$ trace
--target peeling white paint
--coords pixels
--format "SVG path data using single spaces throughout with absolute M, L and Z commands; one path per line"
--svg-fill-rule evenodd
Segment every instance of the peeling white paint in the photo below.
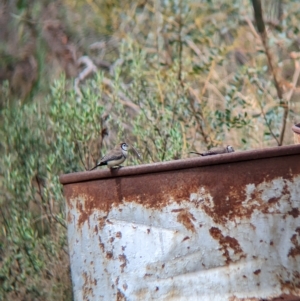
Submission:
M 99 218 L 107 215 L 96 209 L 81 228 L 77 227 L 79 213 L 74 205 L 68 212 L 75 217 L 69 222 L 68 232 L 75 300 L 116 300 L 118 292 L 130 301 L 151 300 L 175 300 L 228 301 L 234 298 L 269 298 L 283 293 L 283 283 L 288 281 L 293 282 L 300 265 L 300 256 L 292 257 L 288 254 L 295 246 L 291 240 L 292 236 L 297 234 L 299 238 L 300 217 L 286 214 L 294 208 L 300 208 L 300 177 L 296 177 L 291 181 L 279 178 L 256 185 L 250 183 L 244 187 L 246 196 L 242 203 L 245 209 L 255 206 L 249 218 L 238 216 L 222 224 L 218 224 L 204 211 L 204 205 L 214 208 L 214 199 L 204 187 L 199 187 L 198 191 L 191 191 L 189 200 L 184 200 L 180 203 L 171 203 L 160 210 L 148 209 L 138 203 L 125 203 L 110 210 L 103 228 L 99 225 Z M 192 231 L 178 219 L 178 215 L 183 209 L 194 217 L 189 221 L 196 231 Z M 214 238 L 211 232 L 213 227 L 221 235 L 221 239 Z M 85 202 L 84 198 L 74 199 L 70 202 Z M 291 288 L 287 291 L 300 295 L 299 291 Z M 276 202 L 267 203 L 275 198 Z M 251 197 L 257 195 L 258 199 Z

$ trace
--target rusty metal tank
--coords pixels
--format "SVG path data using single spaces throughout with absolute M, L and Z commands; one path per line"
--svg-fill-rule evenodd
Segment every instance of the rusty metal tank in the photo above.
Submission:
M 60 180 L 63 185 L 66 200 L 69 248 L 74 295 L 75 301 L 124 300 L 136 301 L 145 300 L 231 301 L 238 300 L 300 300 L 300 144 L 259 150 L 238 152 L 208 157 L 198 157 L 174 161 L 121 168 L 113 171 L 106 169 L 61 175 Z
M 296 144 L 300 144 L 300 123 L 294 125 L 293 124 L 292 129 L 294 133 L 294 143 Z

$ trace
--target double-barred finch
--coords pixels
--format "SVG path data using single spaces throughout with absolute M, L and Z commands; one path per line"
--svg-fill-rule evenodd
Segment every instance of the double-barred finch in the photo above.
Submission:
M 213 155 L 229 153 L 234 152 L 234 148 L 231 146 L 229 145 L 225 147 L 219 147 L 213 148 L 207 151 L 202 153 L 194 152 L 189 152 L 192 153 L 197 154 L 202 156 L 206 156 Z
M 112 168 L 118 166 L 124 162 L 127 157 L 128 149 L 129 146 L 125 143 L 120 143 L 122 144 L 117 145 L 114 149 L 105 155 L 96 166 L 91 169 L 92 170 L 93 170 L 100 166 L 107 165 L 108 168 Z

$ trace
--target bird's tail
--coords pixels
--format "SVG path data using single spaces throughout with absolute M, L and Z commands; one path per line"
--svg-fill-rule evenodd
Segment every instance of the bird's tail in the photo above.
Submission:
M 191 153 L 203 156 L 205 155 L 203 153 L 193 152 L 188 152 Z
M 91 171 L 97 168 L 99 165 L 98 164 L 91 169 L 89 170 Z
M 89 170 L 91 171 L 95 169 L 100 166 L 104 165 L 106 165 L 101 162 L 99 163 L 91 169 Z

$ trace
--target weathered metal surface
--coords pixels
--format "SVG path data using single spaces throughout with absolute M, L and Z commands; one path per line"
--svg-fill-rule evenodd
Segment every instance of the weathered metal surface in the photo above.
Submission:
M 75 300 L 199 300 L 203 301 L 266 300 L 300 300 L 300 145 L 235 153 L 123 168 L 112 172 L 108 170 L 63 175 L 60 180 L 64 185 L 64 192 L 67 202 L 68 234 L 72 276 Z
M 294 143 L 296 144 L 300 144 L 300 123 L 297 124 L 292 127 L 292 129 L 294 133 Z

